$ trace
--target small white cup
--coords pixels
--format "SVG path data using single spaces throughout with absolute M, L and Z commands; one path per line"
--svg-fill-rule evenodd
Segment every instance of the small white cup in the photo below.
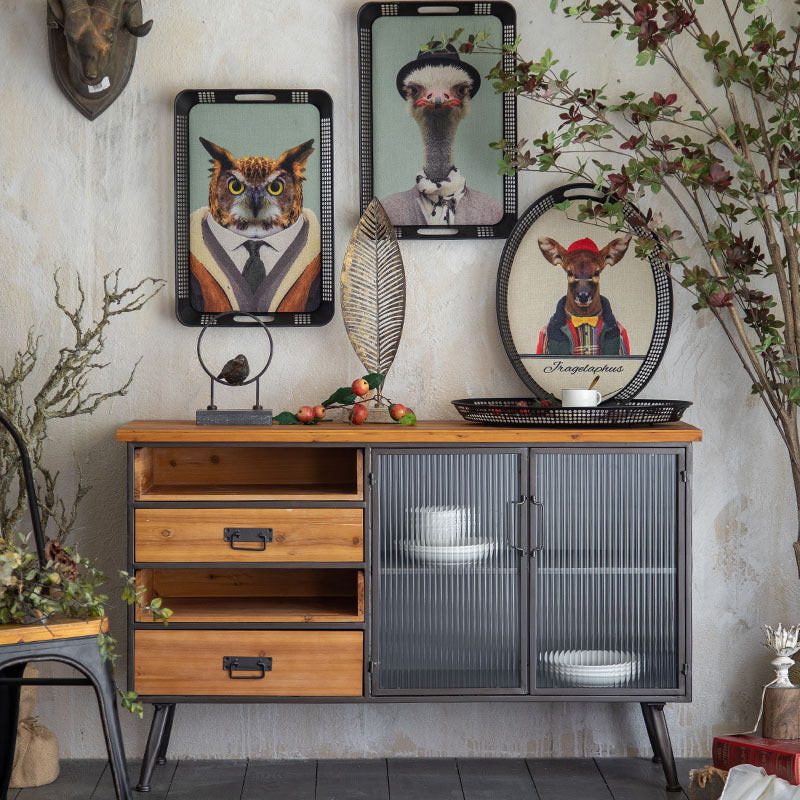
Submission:
M 593 389 L 564 389 L 562 392 L 562 407 L 595 407 L 601 402 L 602 398 L 601 393 Z

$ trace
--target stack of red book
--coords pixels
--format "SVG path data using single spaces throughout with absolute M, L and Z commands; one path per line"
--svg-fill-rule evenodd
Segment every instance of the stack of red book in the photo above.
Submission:
M 776 775 L 794 785 L 800 785 L 800 739 L 781 740 L 764 738 L 752 735 L 731 735 L 714 738 L 712 747 L 713 765 L 719 769 L 728 770 L 739 764 L 749 764 L 764 768 L 768 774 Z

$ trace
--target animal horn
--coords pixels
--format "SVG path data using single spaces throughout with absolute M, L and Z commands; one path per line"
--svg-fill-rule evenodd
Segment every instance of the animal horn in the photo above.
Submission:
M 48 27 L 58 27 L 63 25 L 66 16 L 78 9 L 87 5 L 86 0 L 48 0 L 48 6 L 52 14 L 55 19 L 55 23 L 50 22 Z
M 132 24 L 130 17 L 137 5 L 136 0 L 130 1 L 125 4 L 123 15 L 123 25 L 127 31 L 137 38 L 145 37 L 151 30 L 153 23 L 152 19 L 137 25 Z

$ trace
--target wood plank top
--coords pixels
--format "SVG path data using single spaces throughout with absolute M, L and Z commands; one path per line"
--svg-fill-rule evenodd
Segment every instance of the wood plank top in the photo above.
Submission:
M 655 443 L 693 442 L 702 440 L 702 430 L 683 422 L 669 423 L 652 427 L 632 428 L 561 428 L 495 427 L 455 420 L 420 421 L 414 426 L 402 426 L 398 424 L 374 424 L 355 425 L 339 422 L 323 422 L 313 425 L 233 426 L 199 426 L 190 420 L 133 420 L 117 430 L 117 441 L 145 443 L 189 443 L 340 444 L 432 444 L 436 443 L 522 445 L 541 443 Z
M 0 625 L 0 645 L 9 645 L 90 636 L 96 636 L 101 630 L 108 631 L 108 622 L 106 618 L 95 618 L 86 620 L 65 618 L 57 620 L 50 620 L 46 623 L 16 624 L 10 624 Z

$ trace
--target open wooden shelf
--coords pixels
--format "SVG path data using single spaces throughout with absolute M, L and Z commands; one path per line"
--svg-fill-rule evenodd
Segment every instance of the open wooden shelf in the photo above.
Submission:
M 134 456 L 134 499 L 138 501 L 168 502 L 218 500 L 237 501 L 309 500 L 314 501 L 357 501 L 363 499 L 363 452 L 358 448 L 210 447 L 138 447 Z
M 163 597 L 163 604 L 173 612 L 170 622 L 191 623 L 228 623 L 232 622 L 253 623 L 346 623 L 363 621 L 363 614 L 359 613 L 357 599 L 343 597 L 219 598 L 211 599 L 203 597 Z M 138 621 L 150 621 L 143 614 Z
M 184 623 L 235 623 L 246 622 L 311 623 L 348 623 L 364 621 L 364 574 L 362 570 L 286 569 L 263 570 L 230 568 L 225 569 L 145 569 L 137 572 L 137 583 L 145 588 L 145 599 L 148 603 L 154 597 L 162 598 L 162 604 L 173 612 L 170 621 Z M 152 617 L 137 608 L 135 617 L 137 622 L 152 622 Z

